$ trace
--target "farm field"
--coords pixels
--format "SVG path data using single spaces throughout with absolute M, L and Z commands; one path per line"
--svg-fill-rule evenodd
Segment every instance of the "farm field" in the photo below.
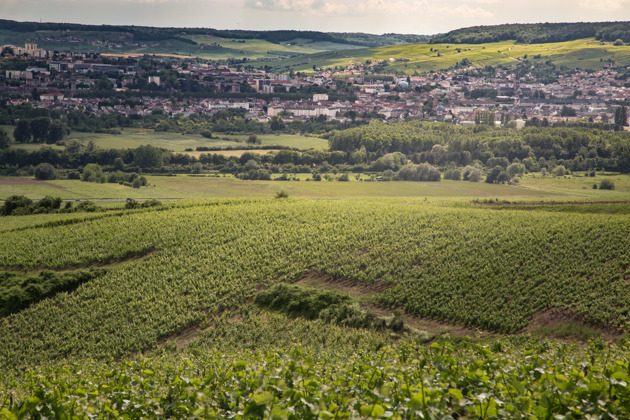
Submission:
M 292 197 L 394 197 L 475 198 L 480 200 L 499 199 L 507 200 L 564 201 L 630 201 L 630 175 L 599 175 L 594 178 L 581 177 L 561 178 L 545 178 L 526 176 L 515 186 L 444 180 L 440 182 L 408 182 L 404 181 L 380 182 L 358 181 L 352 175 L 349 182 L 311 181 L 311 174 L 297 174 L 290 177 L 297 177 L 301 181 L 258 181 L 240 180 L 229 175 L 205 176 L 180 175 L 174 176 L 146 176 L 149 186 L 137 189 L 117 184 L 84 182 L 77 180 L 38 181 L 31 178 L 9 177 L 0 178 L 0 200 L 13 195 L 24 195 L 32 199 L 40 199 L 47 195 L 60 197 L 64 199 L 151 199 L 177 199 L 239 197 L 273 197 L 278 191 L 285 191 Z M 603 179 L 611 179 L 615 184 L 615 191 L 592 190 L 593 183 L 599 183 Z M 361 180 L 370 179 L 367 175 L 361 173 Z M 277 178 L 282 174 L 276 174 L 271 178 Z
M 619 65 L 630 65 L 630 46 L 614 46 L 610 43 L 604 44 L 592 38 L 556 43 L 534 44 L 517 44 L 511 41 L 482 44 L 432 44 L 424 43 L 342 51 L 331 51 L 309 55 L 308 57 L 297 57 L 286 60 L 264 63 L 277 71 L 287 71 L 292 68 L 296 71 L 310 71 L 314 65 L 321 68 L 340 66 L 346 67 L 351 64 L 364 63 L 369 59 L 373 62 L 395 60 L 387 65 L 386 72 L 398 72 L 409 74 L 416 72 L 423 73 L 451 68 L 465 59 L 469 60 L 474 67 L 481 67 L 502 65 L 508 67 L 514 67 L 520 58 L 526 57 L 532 61 L 549 61 L 558 66 L 577 67 L 584 69 L 599 69 L 608 64 L 608 60 L 612 60 Z M 533 58 L 540 54 L 539 60 Z
M 0 398 L 4 414 L 52 415 L 71 412 L 83 418 L 91 411 L 142 417 L 162 412 L 169 416 L 227 417 L 247 413 L 254 417 L 306 417 L 310 415 L 414 418 L 449 415 L 478 418 L 604 415 L 627 416 L 628 355 L 624 333 L 628 320 L 630 215 L 602 213 L 598 204 L 589 213 L 530 211 L 491 208 L 460 199 L 388 198 L 290 198 L 252 198 L 175 202 L 157 209 L 93 214 L 68 220 L 47 216 L 3 217 L 0 261 L 8 283 L 0 283 L 0 299 L 18 296 L 29 305 L 0 319 Z M 319 314 L 282 312 L 277 306 L 262 307 L 257 296 L 279 284 L 291 284 L 307 297 L 321 290 L 336 290 L 343 306 L 322 300 Z M 97 266 L 88 281 L 34 301 L 36 282 L 25 295 L 4 286 L 25 275 L 40 276 L 39 272 L 69 273 Z M 563 342 L 536 339 L 561 335 L 573 341 Z M 455 326 L 447 329 L 430 326 L 440 324 Z M 346 184 L 384 185 L 355 181 Z

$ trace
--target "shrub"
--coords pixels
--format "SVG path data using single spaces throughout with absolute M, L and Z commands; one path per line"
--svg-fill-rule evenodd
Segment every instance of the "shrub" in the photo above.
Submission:
M 51 180 L 57 178 L 57 173 L 54 167 L 47 163 L 40 163 L 35 170 L 35 178 L 39 180 Z
M 398 177 L 403 180 L 414 181 L 441 181 L 441 176 L 439 170 L 427 163 L 422 163 L 417 165 L 413 164 L 408 164 L 403 166 L 398 173 Z
M 562 165 L 558 165 L 553 169 L 552 174 L 557 177 L 561 177 L 567 174 L 567 172 L 566 168 Z
M 613 182 L 607 179 L 603 179 L 600 184 L 599 189 L 610 190 L 614 190 L 615 187 Z
M 462 177 L 464 181 L 474 182 L 478 182 L 481 181 L 482 177 L 482 172 L 480 167 L 469 165 L 464 168 L 463 174 L 462 172 Z
M 275 198 L 278 199 L 284 199 L 288 198 L 289 195 L 288 194 L 286 191 L 279 191 L 278 193 L 277 191 Z
M 454 180 L 456 181 L 460 181 L 462 177 L 462 171 L 458 168 L 450 168 L 444 172 L 444 179 Z
M 99 210 L 99 208 L 94 202 L 88 201 L 82 201 L 75 207 L 75 211 L 78 212 L 95 212 Z
M 13 214 L 16 209 L 23 208 L 29 208 L 32 204 L 32 200 L 24 196 L 14 195 L 6 199 L 4 205 L 0 209 L 1 214 L 6 216 Z

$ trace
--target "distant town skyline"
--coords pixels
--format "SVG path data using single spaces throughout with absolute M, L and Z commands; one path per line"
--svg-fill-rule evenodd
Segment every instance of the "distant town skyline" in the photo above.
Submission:
M 444 0 L 440 1 L 418 0 L 208 0 L 0 0 L 0 17 L 4 19 L 30 21 L 172 27 L 201 27 L 221 29 L 262 30 L 310 30 L 328 32 L 402 33 L 431 35 L 470 26 L 512 23 L 630 21 L 630 0 L 531 0 L 527 1 L 507 0 Z

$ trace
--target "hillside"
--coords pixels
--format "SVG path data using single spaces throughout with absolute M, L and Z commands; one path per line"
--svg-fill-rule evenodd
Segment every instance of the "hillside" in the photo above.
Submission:
M 172 54 L 213 59 L 263 59 L 284 58 L 296 55 L 352 48 L 371 47 L 428 41 L 428 36 L 390 34 L 376 35 L 361 33 L 327 33 L 312 31 L 263 31 L 219 30 L 208 28 L 165 28 L 132 26 L 67 24 L 57 23 L 18 22 L 6 20 L 0 20 L 0 44 L 22 45 L 27 42 L 35 42 L 42 48 L 49 50 L 96 51 L 111 54 Z
M 3 416 L 53 416 L 64 414 L 86 418 L 92 413 L 136 417 L 217 417 L 290 418 L 346 416 L 412 418 L 458 414 L 460 418 L 530 417 L 566 413 L 627 416 L 628 353 L 623 334 L 628 320 L 629 217 L 627 203 L 620 214 L 609 214 L 600 204 L 546 211 L 544 207 L 497 208 L 459 201 L 427 201 L 423 199 L 268 199 L 220 200 L 175 205 L 149 210 L 120 211 L 39 222 L 33 217 L 29 226 L 17 216 L 4 219 L 0 260 L 3 270 L 0 296 L 16 312 L 0 319 L 0 398 Z M 94 266 L 86 278 L 39 302 L 35 299 L 51 281 Z M 587 348 L 534 339 L 549 333 L 591 341 Z M 489 337 L 499 332 L 526 333 L 511 338 Z M 603 343 L 603 337 L 619 340 L 619 345 Z M 478 340 L 445 336 L 480 335 Z
M 431 43 L 480 44 L 507 41 L 514 41 L 518 43 L 527 44 L 551 43 L 571 41 L 591 37 L 601 41 L 613 42 L 619 39 L 626 43 L 630 42 L 630 22 L 605 22 L 597 23 L 582 22 L 578 23 L 549 23 L 527 24 L 507 24 L 491 26 L 478 26 L 459 29 L 440 35 L 433 36 Z
M 364 65 L 369 61 L 374 64 L 367 65 L 379 73 L 388 73 L 411 74 L 452 69 L 456 66 L 469 65 L 481 68 L 488 66 L 516 67 L 520 61 L 527 59 L 532 63 L 549 62 L 557 66 L 595 70 L 612 65 L 625 66 L 630 65 L 630 46 L 606 44 L 593 38 L 588 38 L 571 41 L 535 44 L 522 44 L 506 41 L 483 44 L 462 44 L 424 43 L 392 46 L 377 48 L 332 51 L 263 63 L 275 71 L 305 71 L 312 70 L 313 66 L 320 68 L 341 68 L 356 67 L 357 63 Z

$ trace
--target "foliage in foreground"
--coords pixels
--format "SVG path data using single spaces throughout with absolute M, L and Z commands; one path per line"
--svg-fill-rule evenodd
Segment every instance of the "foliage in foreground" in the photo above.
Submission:
M 409 342 L 378 349 L 318 349 L 308 346 L 233 354 L 211 351 L 196 355 L 165 356 L 152 359 L 137 358 L 113 365 L 96 362 L 71 363 L 41 373 L 32 371 L 20 385 L 26 394 L 11 405 L 5 393 L 0 416 L 8 418 L 40 417 L 57 418 L 88 418 L 98 414 L 103 418 L 140 417 L 193 418 L 271 418 L 275 419 L 344 418 L 360 417 L 405 419 L 428 418 L 526 418 L 549 419 L 624 418 L 630 415 L 630 386 L 628 348 L 607 347 L 595 341 L 586 349 L 546 341 L 537 343 L 523 340 L 516 345 L 508 341 L 495 341 L 485 344 L 444 340 L 425 346 Z

